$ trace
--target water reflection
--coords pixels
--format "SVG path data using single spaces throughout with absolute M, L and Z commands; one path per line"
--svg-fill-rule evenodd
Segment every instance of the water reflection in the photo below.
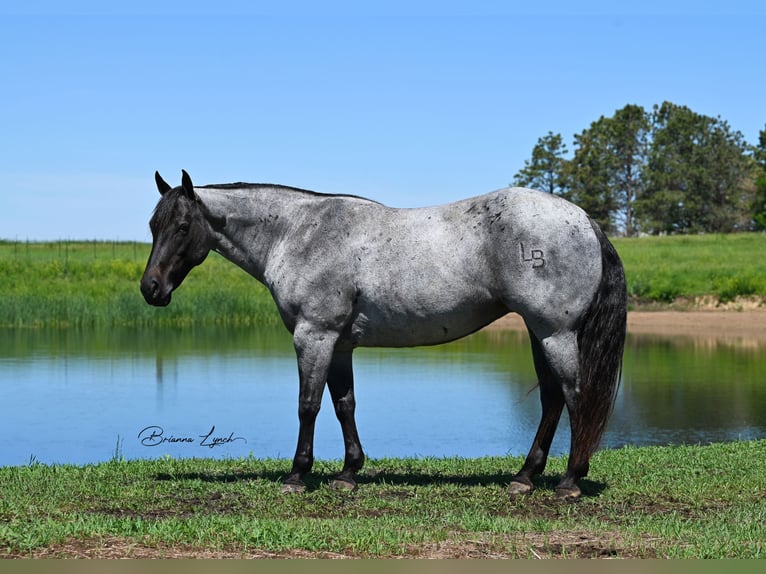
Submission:
M 665 338 L 643 335 L 629 337 L 625 354 L 624 382 L 616 407 L 615 419 L 607 438 L 612 444 L 631 443 L 645 444 L 700 443 L 764 437 L 766 433 L 766 390 L 763 384 L 766 374 L 766 346 L 753 342 L 743 345 L 733 341 L 688 337 Z
M 170 330 L 116 329 L 96 332 L 75 330 L 0 330 L 0 378 L 5 439 L 0 455 L 0 465 L 28 463 L 30 455 L 43 462 L 87 463 L 109 459 L 117 448 L 126 458 L 170 456 L 292 457 L 297 435 L 297 370 L 290 336 L 282 329 L 191 328 Z M 354 355 L 360 436 L 368 456 L 466 456 L 526 454 L 540 416 L 534 371 L 526 334 L 510 331 L 490 331 L 444 346 L 403 350 L 361 349 Z M 766 346 L 717 343 L 691 338 L 632 336 L 628 338 L 622 384 L 605 442 L 607 448 L 630 444 L 698 443 L 766 437 Z M 316 424 L 316 455 L 322 458 L 342 458 L 342 438 L 328 398 Z M 152 448 L 141 444 L 139 431 L 151 425 L 161 426 L 166 437 L 193 441 L 166 441 Z M 555 454 L 568 451 L 568 428 L 565 418 L 552 447 Z M 240 436 L 245 440 L 209 446 L 201 443 L 213 426 L 215 437 Z

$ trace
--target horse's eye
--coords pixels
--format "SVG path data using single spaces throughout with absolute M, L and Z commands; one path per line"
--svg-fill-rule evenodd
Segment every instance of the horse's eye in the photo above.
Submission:
M 187 224 L 182 224 L 177 228 L 177 233 L 184 235 L 188 234 L 189 230 L 189 225 Z

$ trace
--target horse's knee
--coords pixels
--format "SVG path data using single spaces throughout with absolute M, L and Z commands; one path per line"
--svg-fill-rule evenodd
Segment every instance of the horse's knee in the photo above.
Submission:
M 321 406 L 321 401 L 311 400 L 299 400 L 299 405 L 298 412 L 300 422 L 310 422 L 314 420 L 318 414 Z
M 334 406 L 336 415 L 339 420 L 343 421 L 354 417 L 355 411 L 355 399 L 352 397 L 345 397 L 335 402 Z

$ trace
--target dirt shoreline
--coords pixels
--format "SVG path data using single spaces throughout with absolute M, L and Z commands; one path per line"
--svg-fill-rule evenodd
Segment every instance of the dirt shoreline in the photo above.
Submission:
M 647 311 L 628 311 L 628 333 L 637 335 L 678 336 L 711 339 L 748 341 L 766 345 L 766 309 L 744 311 L 724 310 L 701 310 L 679 311 L 669 310 Z M 520 316 L 516 314 L 509 314 L 488 326 L 489 330 L 526 330 L 525 326 Z

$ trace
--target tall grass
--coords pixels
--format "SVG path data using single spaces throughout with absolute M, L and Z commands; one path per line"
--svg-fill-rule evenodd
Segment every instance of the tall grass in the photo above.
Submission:
M 265 287 L 213 252 L 204 264 L 192 271 L 181 288 L 174 293 L 172 304 L 165 308 L 151 307 L 144 302 L 138 285 L 151 247 L 147 244 L 131 242 L 0 242 L 0 326 L 31 327 L 44 326 L 65 327 L 224 325 L 276 324 L 280 321 L 274 304 Z M 680 297 L 691 299 L 708 295 L 724 303 L 742 296 L 766 297 L 766 266 L 762 263 L 766 245 L 766 234 L 737 234 L 615 239 L 614 243 L 625 264 L 630 295 L 636 300 L 669 303 Z
M 61 327 L 147 326 L 205 324 L 247 325 L 278 323 L 278 317 L 274 304 L 265 288 L 245 273 L 212 252 L 204 264 L 193 270 L 181 289 L 174 293 L 172 304 L 164 308 L 151 307 L 145 303 L 139 289 L 139 283 L 150 249 L 149 245 L 138 243 L 93 242 L 15 243 L 0 243 L 0 321 L 1 326 L 34 327 L 44 326 Z

